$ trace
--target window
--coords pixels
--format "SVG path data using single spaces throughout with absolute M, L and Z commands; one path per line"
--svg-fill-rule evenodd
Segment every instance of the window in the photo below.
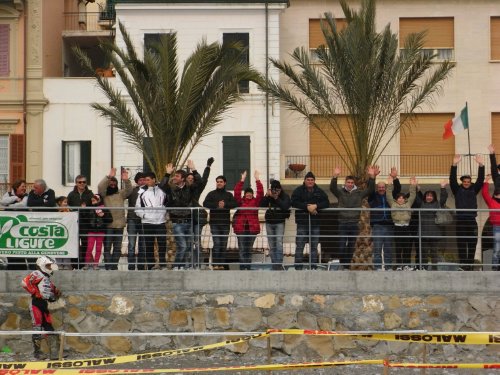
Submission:
M 152 142 L 153 138 L 151 137 L 143 137 L 143 148 L 145 152 L 144 151 L 143 158 L 143 167 L 142 171 L 146 173 L 149 172 L 154 172 L 151 168 L 149 163 L 147 162 L 146 155 L 146 153 L 153 165 L 155 165 L 155 159 L 153 151 L 153 144 Z M 160 179 L 161 179 L 161 176 L 156 176 Z
M 245 52 L 242 57 L 242 62 L 249 65 L 249 33 L 223 33 L 223 43 L 229 43 L 240 42 L 245 50 Z M 249 93 L 249 80 L 239 81 L 239 93 Z
M 442 137 L 445 122 L 455 117 L 455 113 L 416 114 L 414 126 L 406 133 L 400 135 L 400 171 L 406 175 L 428 176 L 437 175 L 448 175 L 451 161 L 455 152 L 455 141 L 454 136 L 444 141 Z
M 223 174 L 227 180 L 227 189 L 232 190 L 237 182 L 240 181 L 241 173 L 246 170 L 251 179 L 247 181 L 247 184 L 252 181 L 253 175 L 250 169 L 250 136 L 223 136 Z
M 309 46 L 310 56 L 312 63 L 317 63 L 318 61 L 316 50 L 320 45 L 324 45 L 326 43 L 321 27 L 321 19 L 309 19 Z M 337 18 L 335 21 L 337 26 L 337 30 L 342 31 L 347 27 L 347 23 L 345 19 L 341 18 Z M 322 21 L 325 22 L 325 20 Z
M 491 17 L 490 22 L 490 33 L 491 33 L 490 37 L 491 41 L 490 40 L 491 46 L 490 59 L 500 61 L 500 16 L 495 17 Z
M 148 50 L 157 51 L 161 43 L 161 39 L 163 35 L 168 35 L 168 33 L 146 33 L 148 34 L 144 34 L 144 51 Z
M 500 145 L 500 112 L 496 112 L 491 114 L 491 143 L 495 145 Z M 498 149 L 497 152 L 498 154 Z
M 75 179 L 79 174 L 86 176 L 89 186 L 91 183 L 91 141 L 62 141 L 62 185 L 70 185 L 74 184 Z
M 9 173 L 8 175 L 9 167 L 9 135 L 0 135 L 0 183 L 9 183 Z
M 423 46 L 423 54 L 437 55 L 436 61 L 443 60 L 454 60 L 454 17 L 437 17 L 435 18 L 400 18 L 399 23 L 399 47 L 404 54 L 404 44 L 408 35 L 414 33 L 426 31 L 426 34 Z
M 10 24 L 0 24 L 0 77 L 8 77 L 10 74 Z

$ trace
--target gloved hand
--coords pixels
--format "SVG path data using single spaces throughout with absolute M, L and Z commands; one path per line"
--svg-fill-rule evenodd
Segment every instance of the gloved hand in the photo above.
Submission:
M 210 157 L 207 161 L 207 166 L 210 167 L 213 163 L 215 159 L 212 157 Z

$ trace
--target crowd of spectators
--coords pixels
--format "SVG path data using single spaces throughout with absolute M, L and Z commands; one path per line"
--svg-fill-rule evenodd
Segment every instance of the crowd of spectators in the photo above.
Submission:
M 260 233 L 259 208 L 265 208 L 265 224 L 272 270 L 283 270 L 283 242 L 286 222 L 293 207 L 296 226 L 294 269 L 301 270 L 305 266 L 315 270 L 319 263 L 318 247 L 321 235 L 320 224 L 323 211 L 331 206 L 328 196 L 316 183 L 316 179 L 312 171 L 306 174 L 302 185 L 295 188 L 290 196 L 283 190 L 279 181 L 273 179 L 265 192 L 258 170 L 254 174 L 256 192 L 247 183 L 247 171 L 243 172 L 232 193 L 226 190 L 227 178 L 222 175 L 215 177 L 216 188 L 208 193 L 201 205 L 199 199 L 207 184 L 213 159 L 209 157 L 203 176 L 199 174 L 192 160 L 188 161 L 188 169 L 175 170 L 172 164 L 166 165 L 165 174 L 159 183 L 155 174 L 138 172 L 134 178 L 135 188 L 129 180 L 128 171 L 122 169 L 118 179 L 115 167 L 98 183 L 98 193 L 94 194 L 88 187 L 86 176 L 76 176 L 74 189 L 65 197 L 57 197 L 43 179 L 36 180 L 29 194 L 24 180 L 13 182 L 11 190 L 2 197 L 1 204 L 6 210 L 28 209 L 34 211 L 52 210 L 63 212 L 77 209 L 79 217 L 79 243 L 78 258 L 58 260 L 62 269 L 100 269 L 101 255 L 105 270 L 118 270 L 125 227 L 128 237 L 127 257 L 129 270 L 185 269 L 192 265 L 199 265 L 201 228 L 209 223 L 213 242 L 211 269 L 217 270 L 228 269 L 226 254 L 231 224 L 237 238 L 240 270 L 249 270 L 252 266 L 252 251 L 256 237 Z M 342 169 L 335 167 L 329 189 L 338 200 L 337 256 L 340 267 L 348 269 L 352 263 L 364 201 L 369 203 L 373 256 L 371 265 L 378 270 L 434 270 L 439 260 L 437 243 L 443 232 L 437 220 L 438 211 L 446 208 L 448 181 L 441 181 L 439 194 L 432 190 L 422 192 L 415 177 L 409 180 L 409 192 L 403 194 L 396 167 L 391 169 L 386 182 L 375 180 L 380 173 L 378 166 L 369 166 L 364 187 L 356 186 L 360 179 L 348 175 L 341 187 L 338 180 Z M 481 156 L 474 157 L 478 166 L 477 179 L 473 183 L 470 175 L 462 175 L 458 183 L 457 166 L 461 161 L 460 155 L 455 155 L 450 171 L 449 184 L 455 199 L 455 224 L 459 262 L 462 270 L 472 270 L 478 237 L 477 210 L 477 195 L 481 191 L 488 208 L 500 209 L 500 180 L 496 162 L 494 145 L 490 145 L 491 176 L 485 180 L 484 162 Z M 490 215 L 494 238 L 493 269 L 497 270 L 500 259 L 500 213 L 492 211 Z M 168 235 L 166 222 L 171 221 L 176 251 L 172 265 L 167 264 Z M 17 263 L 13 257 L 9 269 L 24 269 L 33 265 L 35 260 L 30 258 Z M 411 259 L 412 248 L 418 240 L 420 249 L 413 263 Z M 495 188 L 492 197 L 488 191 L 490 178 L 494 180 Z M 308 242 L 310 253 L 306 264 L 303 250 Z M 127 200 L 129 210 L 122 208 Z M 236 210 L 231 220 L 231 209 Z M 416 214 L 414 208 L 422 208 Z

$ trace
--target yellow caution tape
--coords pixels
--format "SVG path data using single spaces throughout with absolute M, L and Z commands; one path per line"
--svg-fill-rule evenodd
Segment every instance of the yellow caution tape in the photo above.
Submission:
M 322 331 L 318 330 L 282 329 L 281 329 L 271 329 L 266 332 L 272 334 L 299 335 L 319 335 L 342 336 L 352 336 L 353 338 L 374 340 L 408 342 L 438 344 L 451 344 L 474 345 L 500 344 L 500 332 L 490 332 L 486 333 L 466 332 L 462 333 L 458 332 L 440 332 L 397 334 L 386 333 L 361 335 L 357 333 L 351 332 Z
M 176 373 L 211 372 L 234 371 L 241 371 L 264 370 L 268 371 L 290 369 L 321 368 L 330 367 L 352 365 L 383 365 L 385 360 L 358 360 L 360 361 L 311 362 L 303 363 L 281 364 L 255 365 L 232 366 L 222 367 L 200 368 L 181 368 L 159 369 L 34 369 L 12 370 L 0 370 L 0 375 L 43 375 L 48 374 L 63 375 L 98 374 L 102 375 L 111 374 L 132 374 L 155 373 Z
M 16 362 L 0 362 L 0 375 L 2 375 L 2 370 L 26 370 L 31 369 L 35 370 L 46 369 L 55 369 L 84 368 L 96 366 L 129 363 L 149 359 L 153 359 L 163 357 L 169 357 L 206 350 L 213 349 L 244 342 L 254 339 L 268 336 L 268 333 L 260 333 L 243 337 L 216 343 L 180 349 L 167 350 L 147 353 L 120 356 L 70 360 L 54 361 Z M 23 374 L 22 372 L 17 372 L 18 375 Z M 46 374 L 41 372 L 38 374 Z
M 401 368 L 428 368 L 430 369 L 434 368 L 436 369 L 440 368 L 447 369 L 458 368 L 493 369 L 500 369 L 500 363 L 492 363 L 488 364 L 484 363 L 470 363 L 448 364 L 429 364 L 407 363 L 384 363 L 384 366 L 388 367 Z

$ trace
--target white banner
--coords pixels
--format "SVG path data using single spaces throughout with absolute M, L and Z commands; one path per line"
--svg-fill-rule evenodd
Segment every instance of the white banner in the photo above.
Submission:
M 67 258 L 77 258 L 79 245 L 78 216 L 78 212 L 26 212 L 0 211 L 0 255 L 11 257 L 27 257 L 45 255 Z

